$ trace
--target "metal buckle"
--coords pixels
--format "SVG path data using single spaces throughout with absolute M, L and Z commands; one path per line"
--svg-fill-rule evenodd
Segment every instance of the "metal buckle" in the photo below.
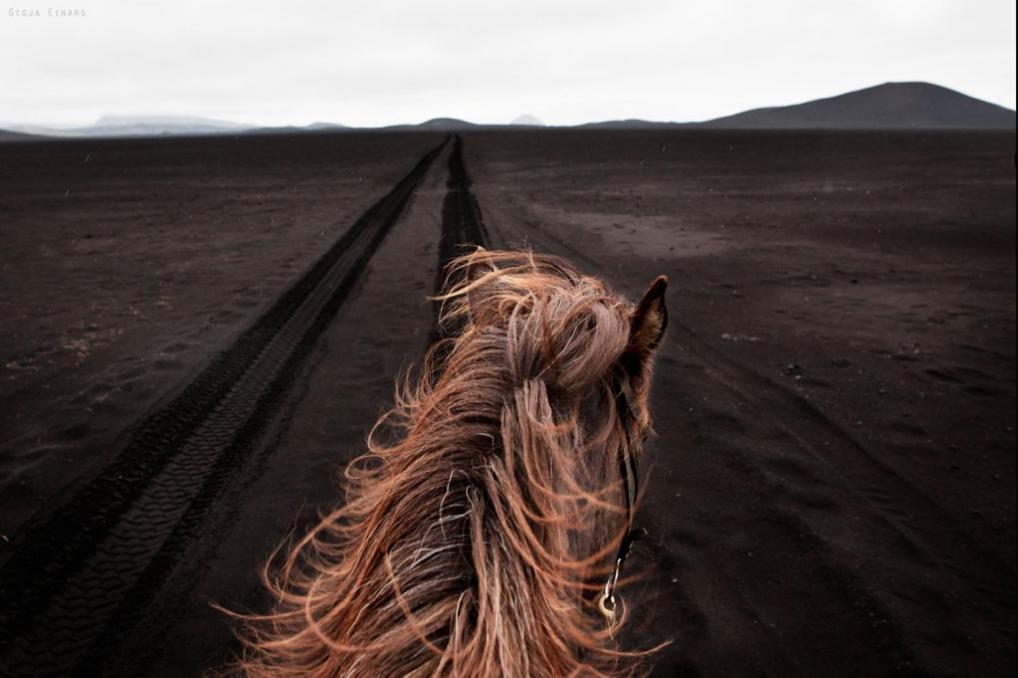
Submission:
M 599 610 L 606 620 L 609 626 L 609 627 L 614 626 L 616 617 L 616 604 L 614 596 L 606 592 L 600 598 L 598 604 Z

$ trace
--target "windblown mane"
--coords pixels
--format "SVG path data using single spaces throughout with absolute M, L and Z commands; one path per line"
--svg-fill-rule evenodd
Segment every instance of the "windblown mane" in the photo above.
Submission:
M 443 322 L 459 332 L 429 353 L 417 385 L 407 377 L 397 390 L 395 407 L 379 420 L 368 439 L 368 452 L 347 467 L 346 502 L 330 513 L 275 566 L 266 565 L 262 578 L 278 604 L 270 614 L 244 617 L 246 653 L 236 667 L 247 674 L 377 676 L 401 675 L 548 676 L 630 673 L 640 669 L 640 653 L 620 650 L 596 603 L 627 525 L 618 454 L 635 454 L 650 424 L 647 405 L 651 361 L 630 357 L 633 306 L 554 256 L 479 250 L 456 260 L 450 268 L 453 283 L 443 298 Z M 620 391 L 632 412 L 624 417 L 617 411 Z

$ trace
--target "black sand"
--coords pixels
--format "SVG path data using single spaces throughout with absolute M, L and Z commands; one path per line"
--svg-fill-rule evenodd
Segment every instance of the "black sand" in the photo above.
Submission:
M 489 245 L 524 244 L 563 255 L 634 295 L 657 273 L 669 274 L 672 323 L 660 359 L 654 399 L 657 422 L 640 522 L 651 532 L 630 561 L 646 578 L 626 590 L 637 619 L 628 636 L 638 644 L 674 640 L 657 661 L 659 675 L 1010 675 L 1015 666 L 1015 139 L 1013 134 L 855 134 L 530 131 L 465 135 L 464 158 Z M 0 145 L 0 206 L 3 212 L 0 481 L 0 530 L 11 540 L 0 554 L 0 580 L 14 552 L 114 459 L 140 416 L 166 402 L 273 303 L 368 207 L 393 187 L 441 137 L 436 135 L 323 135 L 287 137 Z M 262 606 L 255 570 L 289 529 L 339 497 L 334 480 L 390 397 L 393 377 L 422 353 L 433 321 L 428 302 L 450 216 L 444 209 L 451 143 L 446 145 L 284 394 L 248 463 L 242 463 L 153 589 L 142 615 L 98 664 L 113 673 L 191 674 L 220 663 L 230 650 L 230 626 L 207 601 L 248 609 Z

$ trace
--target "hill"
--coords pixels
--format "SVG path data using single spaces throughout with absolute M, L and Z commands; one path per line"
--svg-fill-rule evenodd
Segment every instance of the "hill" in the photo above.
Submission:
M 406 129 L 436 131 L 458 131 L 478 128 L 480 125 L 460 119 L 448 117 L 438 117 L 416 124 L 395 125 L 387 129 Z
M 660 129 L 675 128 L 689 125 L 689 123 L 651 121 L 640 119 L 624 119 L 620 120 L 613 120 L 585 123 L 576 127 L 587 129 L 614 129 L 623 130 L 632 129 L 636 130 L 649 129 Z
M 0 142 L 32 141 L 43 139 L 40 136 L 26 133 L 12 131 L 4 129 L 0 129 Z
M 15 131 L 22 133 L 62 137 L 124 137 L 177 135 L 182 136 L 238 133 L 248 130 L 252 126 L 221 120 L 189 116 L 162 115 L 150 116 L 116 116 L 108 115 L 100 117 L 94 124 L 78 127 L 51 127 L 31 125 L 19 125 L 14 127 Z
M 1015 111 L 969 96 L 948 88 L 924 82 L 890 82 L 836 96 L 794 105 L 756 109 L 699 123 L 699 127 L 761 129 L 1015 129 Z

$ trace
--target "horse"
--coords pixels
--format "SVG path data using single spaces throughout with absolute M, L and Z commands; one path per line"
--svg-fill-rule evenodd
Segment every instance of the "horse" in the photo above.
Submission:
M 282 546 L 261 571 L 262 581 L 275 602 L 268 614 L 241 614 L 244 650 L 234 665 L 237 673 L 253 676 L 542 676 L 634 674 L 644 672 L 653 649 L 622 649 L 617 632 L 629 616 L 618 590 L 628 580 L 619 576 L 637 532 L 632 525 L 638 498 L 638 459 L 652 426 L 649 405 L 654 355 L 667 325 L 664 276 L 656 278 L 635 306 L 562 258 L 537 253 L 478 249 L 452 260 L 444 292 L 436 298 L 446 336 L 427 352 L 421 370 L 397 380 L 395 402 L 367 434 L 367 450 L 345 469 L 346 499 L 297 542 Z

